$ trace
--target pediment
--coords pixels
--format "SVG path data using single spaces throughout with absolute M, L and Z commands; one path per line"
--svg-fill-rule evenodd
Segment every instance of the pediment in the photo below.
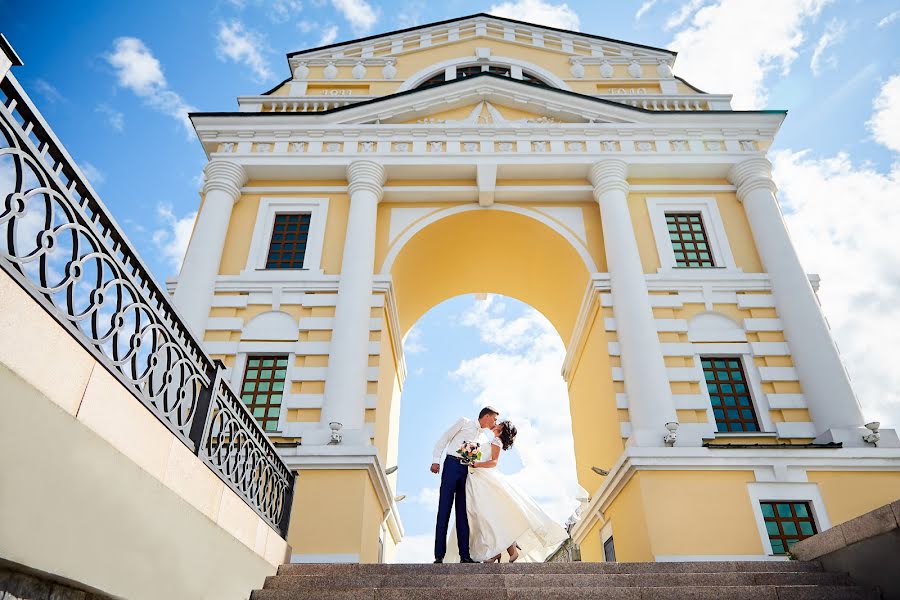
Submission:
M 623 105 L 569 92 L 526 84 L 508 78 L 489 76 L 477 76 L 440 85 L 397 94 L 350 106 L 345 109 L 320 115 L 323 121 L 338 124 L 384 124 L 423 125 L 436 124 L 454 127 L 521 127 L 581 123 L 629 123 L 646 122 L 646 112 Z

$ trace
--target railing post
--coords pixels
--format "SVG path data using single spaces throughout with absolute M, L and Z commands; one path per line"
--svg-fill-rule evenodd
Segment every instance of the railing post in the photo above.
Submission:
M 195 413 L 192 420 L 189 437 L 194 445 L 194 453 L 199 456 L 203 441 L 204 436 L 210 416 L 210 407 L 215 394 L 219 386 L 226 367 L 220 359 L 215 359 L 207 375 L 209 380 L 209 385 L 199 395 L 195 408 Z
M 280 519 L 278 525 L 279 530 L 282 536 L 286 539 L 292 510 L 292 505 L 294 494 L 294 490 L 296 483 L 297 473 L 292 472 L 288 484 L 288 488 L 285 490 L 284 495 L 283 511 Z

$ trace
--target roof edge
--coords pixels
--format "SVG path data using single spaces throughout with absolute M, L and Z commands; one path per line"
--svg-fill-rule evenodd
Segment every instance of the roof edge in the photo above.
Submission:
M 410 32 L 417 30 L 480 17 L 490 18 L 516 24 L 537 27 L 556 32 L 572 34 L 589 38 L 627 45 L 665 53 L 675 57 L 677 52 L 670 50 L 632 42 L 564 29 L 503 17 L 481 12 L 460 17 L 418 25 L 407 28 L 389 31 L 378 34 L 318 47 L 286 53 L 286 57 L 290 60 L 293 57 L 301 55 L 380 38 Z

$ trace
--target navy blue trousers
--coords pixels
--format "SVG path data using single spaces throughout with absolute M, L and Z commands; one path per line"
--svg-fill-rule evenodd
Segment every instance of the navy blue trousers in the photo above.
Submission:
M 470 560 L 469 549 L 469 527 L 466 509 L 466 483 L 468 472 L 468 467 L 460 463 L 458 459 L 448 455 L 444 460 L 441 478 L 436 528 L 435 547 L 435 558 L 442 561 L 446 553 L 447 538 L 451 508 L 455 506 L 456 528 L 459 551 L 461 560 Z

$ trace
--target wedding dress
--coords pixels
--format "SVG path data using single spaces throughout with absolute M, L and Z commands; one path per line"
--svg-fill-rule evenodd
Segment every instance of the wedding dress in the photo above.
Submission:
M 469 469 L 466 485 L 467 514 L 470 531 L 470 553 L 473 560 L 483 562 L 503 552 L 503 560 L 508 560 L 506 551 L 514 542 L 520 547 L 518 562 L 541 562 L 569 536 L 566 530 L 542 510 L 533 499 L 518 486 L 509 480 L 496 468 Z M 458 562 L 459 556 L 454 525 L 448 536 L 447 562 Z M 489 457 L 492 448 L 488 445 L 482 451 L 483 455 Z M 503 447 L 499 438 L 495 438 L 490 444 Z

